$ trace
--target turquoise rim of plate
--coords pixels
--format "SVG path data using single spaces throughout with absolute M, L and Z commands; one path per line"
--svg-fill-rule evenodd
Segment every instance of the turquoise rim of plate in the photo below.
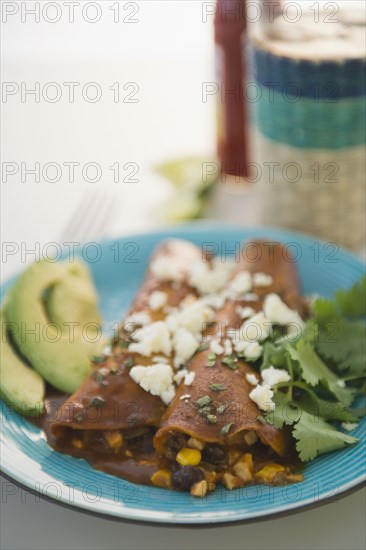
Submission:
M 2 403 L 1 420 L 1 450 L 2 468 L 5 475 L 33 491 L 58 503 L 96 514 L 130 520 L 176 524 L 208 524 L 266 518 L 320 504 L 341 496 L 365 482 L 364 459 L 366 448 L 366 418 L 362 420 L 351 434 L 361 439 L 357 445 L 318 457 L 305 467 L 303 482 L 285 487 L 274 487 L 255 485 L 231 491 L 221 488 L 201 500 L 185 494 L 152 487 L 140 486 L 95 470 L 85 461 L 57 453 L 48 446 L 41 431 Z M 365 270 L 364 264 L 354 255 L 322 240 L 297 233 L 268 228 L 247 228 L 200 222 L 143 234 L 100 242 L 102 256 L 99 261 L 90 264 L 101 298 L 102 311 L 108 330 L 109 324 L 119 319 L 128 306 L 143 276 L 150 252 L 157 243 L 167 237 L 187 238 L 198 244 L 207 243 L 233 249 L 233 244 L 257 238 L 265 238 L 287 244 L 292 253 L 299 253 L 298 265 L 304 294 L 318 293 L 330 297 L 338 288 L 350 286 L 360 278 Z M 2 289 L 2 297 L 13 281 L 13 277 Z M 117 262 L 115 254 L 118 247 L 120 255 Z

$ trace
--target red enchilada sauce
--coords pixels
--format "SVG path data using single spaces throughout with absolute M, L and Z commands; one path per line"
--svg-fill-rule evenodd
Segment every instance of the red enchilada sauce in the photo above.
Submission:
M 119 449 L 115 450 L 106 443 L 106 436 L 112 432 L 98 430 L 80 431 L 69 429 L 64 429 L 63 436 L 55 435 L 51 429 L 52 423 L 57 417 L 57 412 L 69 396 L 58 392 L 49 387 L 45 401 L 45 412 L 37 417 L 26 417 L 28 421 L 40 428 L 44 433 L 48 443 L 54 450 L 78 458 L 83 458 L 96 469 L 137 484 L 146 485 L 155 485 L 151 479 L 156 472 L 177 468 L 172 461 L 158 455 L 153 445 L 153 441 L 157 428 L 147 428 L 138 435 L 131 430 L 131 440 L 128 433 L 124 432 L 124 445 Z M 255 458 L 255 466 L 257 470 L 273 461 L 280 463 L 292 470 L 299 470 L 300 464 L 295 455 L 290 456 L 285 460 L 278 457 L 266 447 L 258 444 L 254 450 Z

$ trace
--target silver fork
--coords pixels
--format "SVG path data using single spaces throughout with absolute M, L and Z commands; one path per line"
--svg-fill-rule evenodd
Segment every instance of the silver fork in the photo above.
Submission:
M 88 191 L 82 195 L 81 199 L 77 204 L 60 236 L 60 241 L 61 247 L 64 242 L 71 242 L 76 241 L 81 243 L 95 239 L 99 239 L 105 237 L 116 205 L 114 196 L 96 191 Z

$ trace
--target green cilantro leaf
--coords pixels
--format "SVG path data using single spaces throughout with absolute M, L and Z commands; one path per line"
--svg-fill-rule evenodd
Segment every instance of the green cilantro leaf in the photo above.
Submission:
M 267 341 L 264 345 L 263 356 L 262 362 L 260 368 L 261 371 L 272 366 L 276 368 L 283 368 L 286 364 L 286 358 L 287 352 L 285 346 L 281 345 L 277 345 L 271 341 Z
M 333 300 L 329 300 L 324 298 L 320 298 L 315 301 L 313 308 L 313 312 L 315 317 L 320 324 L 324 323 L 328 320 L 335 317 L 347 317 L 351 319 L 356 319 L 366 315 L 366 276 L 365 276 L 348 290 L 341 290 L 337 291 Z
M 326 386 L 335 397 L 345 406 L 350 405 L 354 398 L 354 390 L 346 387 L 343 387 L 344 383 L 337 375 L 332 372 L 316 353 L 312 345 L 304 339 L 300 339 L 296 344 L 296 348 L 289 346 L 287 348 L 292 359 L 297 361 L 302 372 L 303 379 L 310 385 L 314 387 L 320 383 Z
M 353 285 L 351 289 L 347 290 L 340 290 L 336 292 L 335 299 L 339 314 L 353 319 L 361 317 L 366 315 L 366 275 L 359 281 Z
M 274 410 L 266 413 L 265 417 L 266 421 L 275 426 L 275 428 L 280 429 L 282 428 L 284 424 L 291 425 L 299 419 L 301 412 L 297 403 L 292 400 L 290 392 L 286 393 L 280 392 L 279 391 L 274 395 L 273 400 L 276 406 Z
M 321 356 L 334 362 L 338 370 L 342 371 L 349 369 L 349 373 L 361 376 L 365 373 L 366 351 L 366 324 L 362 321 L 349 321 L 345 319 L 334 319 L 319 330 L 319 336 L 315 345 L 318 352 Z
M 338 420 L 344 422 L 357 422 L 357 417 L 345 408 L 343 404 L 339 402 L 324 400 L 317 396 L 312 390 L 308 389 L 298 400 L 297 402 L 301 409 L 309 413 L 323 418 L 326 420 Z
M 352 444 L 358 441 L 356 438 L 340 432 L 334 427 L 322 419 L 318 417 L 303 411 L 299 420 L 293 430 L 293 436 L 297 441 L 296 448 L 299 453 L 300 459 L 305 462 L 314 459 L 317 455 L 342 448 L 348 444 Z

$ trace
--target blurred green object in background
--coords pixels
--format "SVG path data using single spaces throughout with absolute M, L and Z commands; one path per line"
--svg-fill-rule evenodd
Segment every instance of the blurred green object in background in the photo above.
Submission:
M 213 188 L 219 177 L 219 164 L 217 160 L 211 157 L 210 158 L 196 157 L 184 157 L 170 160 L 155 167 L 156 172 L 160 174 L 170 182 L 174 188 L 172 195 L 164 204 L 161 211 L 161 216 L 164 221 L 172 223 L 204 217 Z

